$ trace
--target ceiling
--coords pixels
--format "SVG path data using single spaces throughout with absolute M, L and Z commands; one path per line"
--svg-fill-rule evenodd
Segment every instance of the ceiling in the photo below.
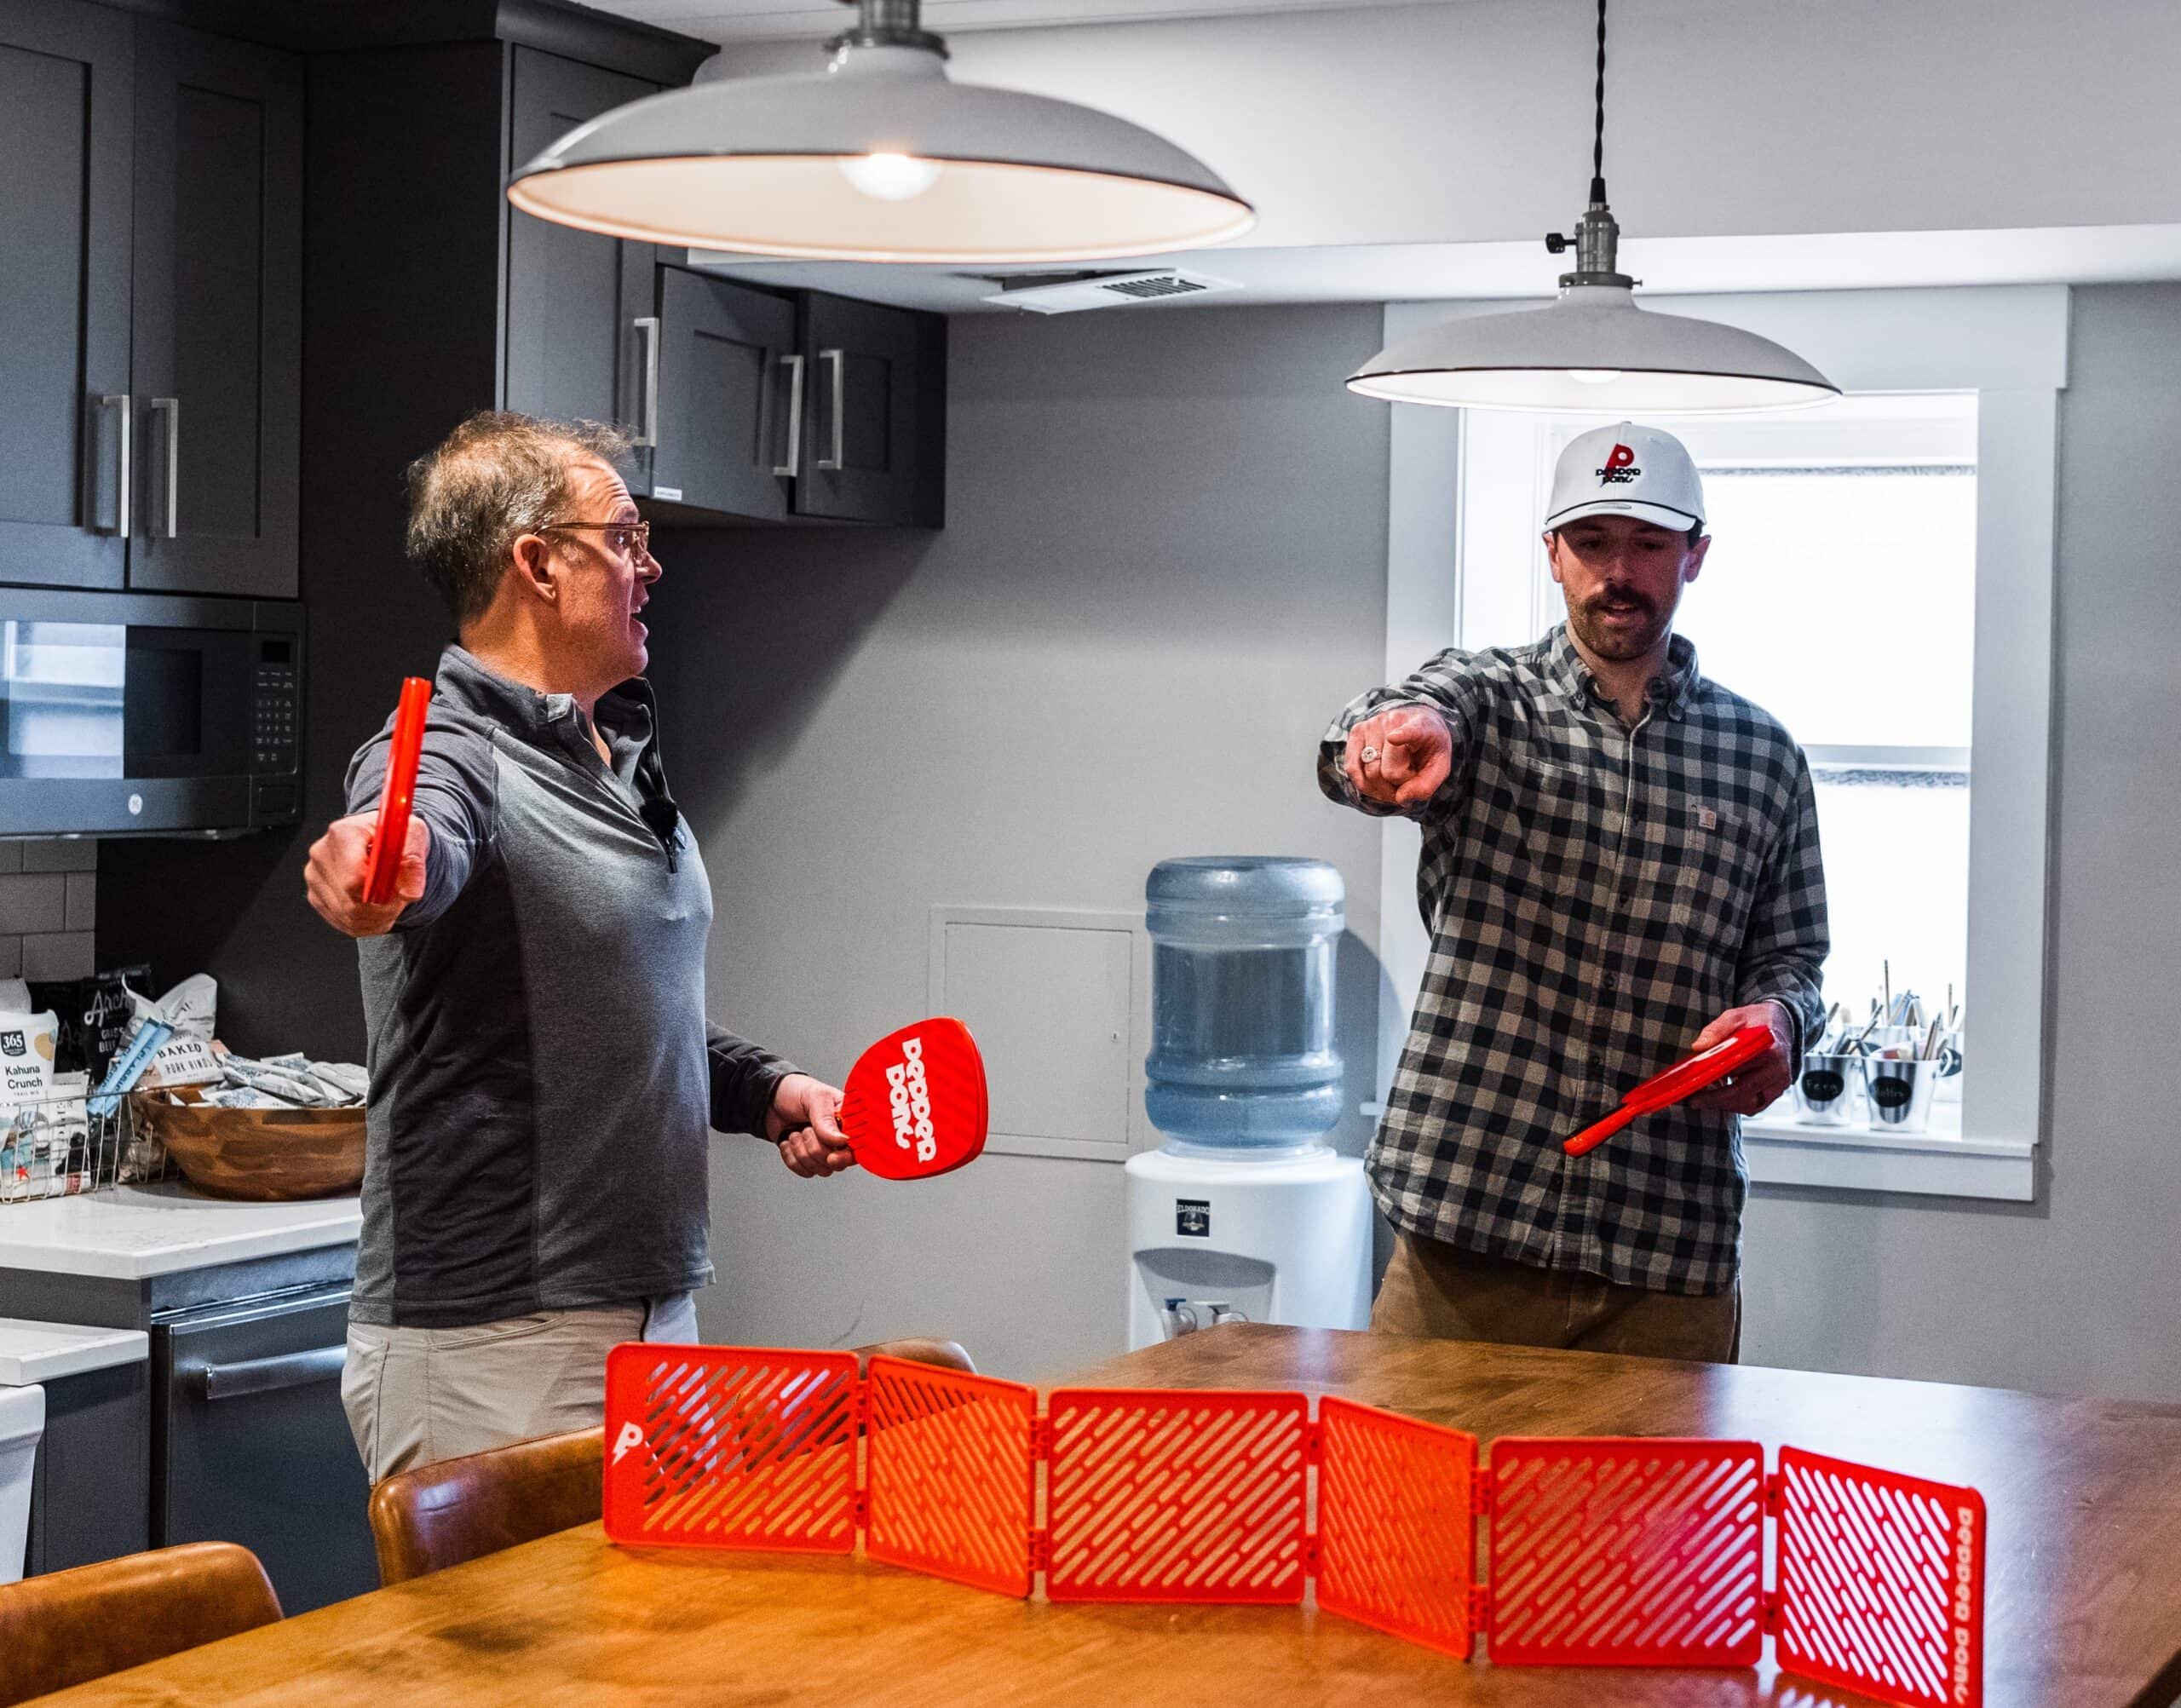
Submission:
M 996 28 L 1331 9 L 1394 3 L 1427 3 L 1427 0 L 925 0 L 921 11 L 925 27 L 944 33 Z M 839 32 L 852 15 L 844 0 L 584 0 L 591 7 L 719 43 L 825 37 Z
M 1728 292 L 2015 284 L 2135 282 L 2181 278 L 2181 224 L 1983 232 L 1850 233 L 1717 239 L 1624 239 L 1621 265 L 1644 284 L 1643 296 Z M 1129 305 L 1167 312 L 1255 303 L 1525 298 L 1549 296 L 1566 261 L 1548 256 L 1539 242 L 1292 248 L 1231 247 L 1099 266 L 1101 273 L 1171 265 L 1241 285 L 1241 290 L 1179 302 Z M 739 278 L 947 312 L 1016 312 L 981 302 L 1000 288 L 984 275 L 1013 271 L 1051 273 L 1052 267 L 1013 269 L 763 261 L 691 250 L 690 263 Z
M 1621 267 L 1643 282 L 1646 296 L 1979 285 L 2132 282 L 2181 278 L 2181 223 L 2011 229 L 1623 239 Z M 1197 300 L 1130 305 L 1171 312 L 1259 303 L 1543 298 L 1568 263 L 1546 254 L 1540 242 L 1521 241 L 1290 247 L 1237 246 L 1149 259 L 1135 267 L 1179 266 L 1242 287 Z M 947 313 L 1015 312 L 981 302 L 998 287 L 983 274 L 1054 270 L 770 262 L 691 251 L 690 264 L 782 286 L 810 288 Z M 1111 20 L 1315 12 L 1436 0 L 923 0 L 926 26 L 947 32 Z M 585 0 L 601 9 L 727 43 L 821 38 L 840 31 L 852 14 L 840 0 Z M 1104 263 L 1099 272 L 1129 270 L 1131 263 Z

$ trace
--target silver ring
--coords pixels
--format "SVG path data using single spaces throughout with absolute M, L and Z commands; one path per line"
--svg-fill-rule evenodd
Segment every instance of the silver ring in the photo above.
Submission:
M 1379 750 L 1376 746 L 1367 745 L 1361 750 L 1359 756 L 1361 762 L 1367 763 L 1374 762 L 1379 757 Z

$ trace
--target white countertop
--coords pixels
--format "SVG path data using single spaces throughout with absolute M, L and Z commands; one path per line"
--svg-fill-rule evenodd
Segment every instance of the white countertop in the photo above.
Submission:
M 181 1184 L 112 1188 L 77 1196 L 0 1205 L 0 1268 L 124 1280 L 136 1280 L 250 1259 L 350 1243 L 360 1235 L 360 1201 L 354 1195 L 287 1203 L 255 1203 L 213 1199 Z
M 83 1372 L 145 1361 L 148 1356 L 148 1334 L 143 1331 L 89 1327 L 0 1318 L 0 1388 L 39 1383 Z

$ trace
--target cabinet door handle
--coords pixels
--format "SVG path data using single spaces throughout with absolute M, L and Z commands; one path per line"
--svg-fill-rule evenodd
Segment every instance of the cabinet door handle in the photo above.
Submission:
M 119 420 L 118 525 L 114 532 L 120 539 L 128 540 L 131 533 L 133 486 L 133 465 L 131 440 L 133 420 L 133 402 L 130 394 L 104 394 L 100 400 L 101 407 L 118 408 Z
M 799 474 L 803 401 L 804 359 L 800 354 L 784 354 L 779 358 L 781 365 L 789 371 L 791 383 L 787 439 L 787 457 L 786 463 L 774 466 L 773 473 L 776 476 L 792 478 Z
M 154 414 L 164 413 L 166 417 L 164 431 L 164 537 L 170 540 L 178 538 L 179 411 L 178 398 L 152 398 L 148 406 Z
M 819 359 L 831 366 L 831 456 L 815 460 L 814 467 L 820 471 L 839 472 L 844 465 L 844 352 L 839 348 L 827 348 L 819 351 Z
M 630 441 L 634 448 L 656 448 L 659 440 L 660 319 L 655 316 L 635 317 L 632 325 L 644 343 L 643 365 L 640 382 L 641 393 L 637 413 L 642 424 L 640 432 Z
M 340 1376 L 345 1361 L 346 1345 L 337 1345 L 280 1355 L 227 1364 L 189 1364 L 179 1372 L 189 1391 L 209 1402 L 296 1388 Z

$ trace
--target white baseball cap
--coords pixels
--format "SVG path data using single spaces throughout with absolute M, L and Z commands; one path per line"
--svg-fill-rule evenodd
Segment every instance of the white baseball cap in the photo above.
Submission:
M 1603 515 L 1626 515 L 1682 532 L 1703 524 L 1704 502 L 1700 476 L 1685 447 L 1674 436 L 1661 430 L 1625 422 L 1585 433 L 1569 442 L 1558 458 L 1545 528 L 1550 532 L 1581 518 Z

